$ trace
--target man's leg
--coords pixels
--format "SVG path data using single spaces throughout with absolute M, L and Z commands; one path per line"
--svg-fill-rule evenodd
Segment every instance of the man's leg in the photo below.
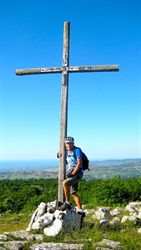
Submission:
M 67 179 L 63 181 L 63 188 L 66 201 L 70 201 L 70 187 L 67 181 Z
M 85 212 L 83 211 L 81 203 L 80 198 L 77 192 L 78 190 L 78 181 L 73 185 L 71 187 L 71 193 L 75 203 L 77 207 L 77 213 L 81 215 L 82 215 L 83 219 L 85 216 Z
M 78 210 L 81 209 L 82 209 L 81 202 L 80 203 L 80 198 L 77 193 L 78 192 L 74 192 L 73 194 L 72 192 L 72 196 L 76 205 Z
M 67 179 L 63 181 L 63 188 L 66 201 L 63 205 L 59 207 L 59 210 L 63 210 L 62 211 L 68 208 L 69 209 L 71 208 L 70 203 L 70 186 L 71 188 L 72 193 L 71 191 L 71 193 L 74 194 L 73 196 L 75 202 L 78 208 L 78 210 L 81 210 L 81 205 L 79 196 L 77 195 L 78 185 L 79 176 L 77 174 L 76 176 L 69 178 L 67 178 Z M 77 193 L 75 194 L 73 193 Z
M 78 192 L 73 192 L 72 195 L 73 198 L 77 207 L 77 213 L 79 214 L 84 218 L 85 217 L 85 213 L 82 208 L 81 201 L 80 203 L 80 198 L 77 193 Z
M 63 187 L 65 198 L 65 203 L 62 205 L 58 207 L 58 211 L 59 210 L 63 211 L 67 209 L 71 209 L 70 202 L 70 186 L 68 182 L 68 179 L 67 179 L 63 181 Z

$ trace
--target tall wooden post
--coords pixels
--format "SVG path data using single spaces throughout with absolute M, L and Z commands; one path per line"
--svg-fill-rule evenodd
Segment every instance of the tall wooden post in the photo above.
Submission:
M 58 200 L 62 202 L 64 201 L 63 186 L 63 181 L 66 175 L 66 166 L 65 153 L 64 140 L 67 134 L 67 126 L 68 106 L 68 73 L 69 75 L 67 68 L 69 65 L 69 48 L 70 30 L 70 26 L 69 22 L 65 22 L 64 25 L 64 37 L 63 42 L 64 40 L 63 49 L 63 59 L 62 66 L 64 69 L 62 73 L 62 87 L 61 106 L 61 110 L 60 129 L 60 146 L 59 150 L 62 154 L 62 157 L 60 157 L 59 165 L 58 182 Z

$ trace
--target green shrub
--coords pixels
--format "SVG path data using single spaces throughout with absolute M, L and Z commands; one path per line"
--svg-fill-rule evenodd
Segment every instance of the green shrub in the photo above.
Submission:
M 8 211 L 14 212 L 27 211 L 32 211 L 42 202 L 48 202 L 57 199 L 57 186 L 58 184 L 57 179 L 32 179 L 28 180 L 0 180 L 0 213 Z M 82 180 L 79 185 L 79 194 L 81 198 L 82 204 L 86 204 L 91 207 L 95 205 L 119 205 L 126 204 L 130 201 L 140 200 L 141 195 L 141 178 L 132 178 L 124 180 L 119 177 L 115 177 L 111 179 L 97 180 L 93 180 L 85 181 L 87 180 Z

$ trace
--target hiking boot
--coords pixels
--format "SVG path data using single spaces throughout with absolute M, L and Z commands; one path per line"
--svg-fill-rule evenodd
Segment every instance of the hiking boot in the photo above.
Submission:
M 71 209 L 71 205 L 65 202 L 64 204 L 57 208 L 57 209 L 61 211 L 65 211 L 67 208 L 68 210 Z
M 82 216 L 83 219 L 86 215 L 84 211 L 78 211 L 77 213 Z

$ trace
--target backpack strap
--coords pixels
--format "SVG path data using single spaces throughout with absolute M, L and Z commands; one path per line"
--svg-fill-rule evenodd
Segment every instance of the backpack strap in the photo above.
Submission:
M 74 152 L 74 156 L 77 161 L 76 154 L 76 150 L 79 149 L 82 153 L 83 154 L 82 150 L 80 149 L 82 148 L 76 147 L 75 146 Z

